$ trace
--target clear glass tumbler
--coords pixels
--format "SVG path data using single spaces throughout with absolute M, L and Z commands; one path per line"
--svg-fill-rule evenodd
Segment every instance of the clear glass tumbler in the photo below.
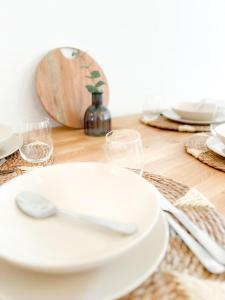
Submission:
M 114 130 L 110 132 L 106 135 L 106 154 L 109 162 L 113 164 L 119 165 L 125 168 L 135 170 L 138 174 L 142 175 L 144 162 L 143 147 L 141 136 L 139 132 L 135 130 L 125 129 L 118 130 Z
M 33 163 L 42 163 L 46 162 L 51 158 L 53 151 L 53 144 L 52 140 L 50 122 L 48 118 L 38 119 L 39 118 L 26 121 L 21 124 L 21 132 L 23 139 L 23 143 L 20 149 L 20 153 L 22 158 L 26 161 Z

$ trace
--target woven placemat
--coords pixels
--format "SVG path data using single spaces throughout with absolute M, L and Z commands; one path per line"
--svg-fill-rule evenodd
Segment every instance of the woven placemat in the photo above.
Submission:
M 158 118 L 153 120 L 149 119 L 145 116 L 141 118 L 141 122 L 147 125 L 158 128 L 162 129 L 169 130 L 184 132 L 206 132 L 210 131 L 210 127 L 207 125 L 195 125 L 183 124 L 173 121 L 169 120 L 163 116 L 161 114 Z
M 171 230 L 169 243 L 166 255 L 163 261 L 156 272 L 151 276 L 139 287 L 131 293 L 120 300 L 195 300 L 199 299 L 220 300 L 225 300 L 225 274 L 218 275 L 214 275 L 205 270 L 199 261 L 179 238 L 173 230 Z M 161 176 L 144 172 L 145 179 L 152 183 L 165 197 L 175 205 L 184 211 L 190 218 L 194 222 L 202 229 L 206 232 L 221 245 L 225 247 L 225 223 L 221 216 L 216 211 L 213 205 L 201 194 L 197 190 L 188 188 L 187 186 Z M 14 167 L 19 164 L 24 163 L 20 158 L 18 152 L 9 158 L 7 162 L 1 169 L 5 169 Z M 15 173 L 4 176 L 0 176 L 0 184 L 20 174 Z
M 138 288 L 127 296 L 122 298 L 122 300 L 191 300 L 200 300 L 212 299 L 225 300 L 225 273 L 220 275 L 214 275 L 209 273 L 176 234 L 172 229 L 170 235 L 170 240 L 166 255 L 163 261 L 156 272 Z M 186 186 L 172 180 L 145 172 L 144 177 L 150 182 L 157 187 L 160 192 L 169 200 L 187 214 L 193 222 L 206 232 L 221 245 L 225 247 L 225 223 L 222 217 L 216 211 L 214 207 L 201 193 L 194 189 L 190 189 Z
M 27 171 L 23 171 L 22 169 L 28 167 L 28 168 L 32 168 L 49 165 L 53 164 L 53 156 L 51 156 L 49 160 L 47 162 L 43 163 L 32 164 L 28 162 L 24 161 L 20 155 L 19 151 L 16 151 L 15 153 L 6 158 L 6 162 L 1 166 L 0 167 L 0 184 L 2 184 L 15 177 Z M 4 175 L 1 175 L 1 171 L 6 171 L 8 170 L 12 170 L 15 172 Z
M 207 139 L 210 135 L 211 134 L 203 133 L 199 133 L 192 136 L 191 136 L 185 144 L 185 147 L 186 151 L 197 159 L 205 164 L 214 168 L 222 171 L 225 172 L 225 158 L 215 153 L 208 148 L 206 144 Z

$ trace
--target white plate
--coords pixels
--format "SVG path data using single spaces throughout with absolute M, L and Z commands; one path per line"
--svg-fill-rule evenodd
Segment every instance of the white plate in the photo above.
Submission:
M 162 113 L 164 117 L 168 118 L 167 119 L 181 123 L 188 124 L 194 124 L 203 125 L 214 124 L 218 123 L 225 122 L 225 114 L 217 116 L 214 120 L 202 121 L 189 120 L 183 119 L 179 116 L 173 111 L 172 110 L 168 110 Z
M 225 144 L 225 123 L 221 123 L 223 124 L 220 124 L 216 126 L 214 124 L 214 130 L 213 130 L 215 134 L 218 138 L 222 142 Z
M 202 99 L 202 101 L 194 102 L 180 102 L 172 106 L 172 110 L 179 116 L 183 119 L 198 121 L 204 121 L 213 120 L 217 110 L 217 104 L 216 104 L 212 102 L 204 101 L 207 99 Z
M 1 147 L 5 144 L 3 143 L 6 143 L 8 139 L 9 140 L 13 133 L 12 129 L 8 125 L 2 124 L 0 124 L 0 145 Z
M 206 142 L 208 148 L 217 154 L 221 156 L 225 157 L 225 146 L 217 137 L 213 136 L 212 136 L 208 138 Z
M 39 169 L 18 177 L 4 184 L 0 190 L 0 256 L 24 267 L 47 272 L 69 272 L 83 270 L 104 264 L 130 250 L 148 235 L 158 218 L 160 209 L 155 188 L 144 179 L 132 172 L 114 165 L 95 163 L 68 163 Z M 15 195 L 24 190 L 31 190 L 46 197 L 55 203 L 57 207 L 67 210 L 107 218 L 112 220 L 135 223 L 138 227 L 138 232 L 131 236 L 125 236 L 106 231 L 100 228 L 59 216 L 39 220 L 31 218 L 23 214 L 15 205 Z
M 160 214 L 160 216 L 152 231 L 145 240 L 141 242 L 138 246 L 127 254 L 117 259 L 112 263 L 88 272 L 63 275 L 53 275 L 41 274 L 34 272 L 23 270 L 0 261 L 0 300 L 79 300 L 108 300 L 119 298 L 128 293 L 137 287 L 143 282 L 155 271 L 165 255 L 168 243 L 169 236 L 167 223 L 164 216 Z
M 22 143 L 22 137 L 20 135 L 16 134 L 14 134 L 1 148 L 0 146 L 0 159 L 4 158 L 14 153 L 15 152 L 21 147 Z

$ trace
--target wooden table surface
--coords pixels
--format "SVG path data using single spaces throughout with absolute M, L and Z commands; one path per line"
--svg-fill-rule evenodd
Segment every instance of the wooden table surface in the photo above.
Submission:
M 142 136 L 144 146 L 145 170 L 168 177 L 191 187 L 195 187 L 205 195 L 217 208 L 225 217 L 225 173 L 214 169 L 200 162 L 185 152 L 184 146 L 185 140 L 191 136 L 191 133 L 183 133 L 157 129 L 141 124 L 137 115 L 115 118 L 113 121 L 113 129 L 129 128 L 138 130 Z M 63 127 L 53 129 L 54 149 L 54 159 L 56 163 L 78 161 L 97 161 L 102 162 L 106 161 L 103 145 L 104 145 L 104 137 L 89 137 L 83 134 L 83 130 L 76 130 Z

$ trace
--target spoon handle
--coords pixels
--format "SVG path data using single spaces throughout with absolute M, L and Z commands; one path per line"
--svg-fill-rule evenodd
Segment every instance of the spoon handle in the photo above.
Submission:
M 201 243 L 204 248 L 220 263 L 225 265 L 225 249 L 224 249 L 212 239 L 209 236 L 209 235 L 202 230 L 191 221 L 182 211 L 171 205 L 170 209 L 165 209 L 165 210 L 170 212 L 171 213 L 175 216 L 177 220 L 179 220 L 184 227 L 188 230 L 199 243 Z
M 213 258 L 206 249 L 199 244 L 193 237 L 176 222 L 173 219 L 168 213 L 167 215 L 167 219 L 169 224 L 186 244 L 191 251 L 192 251 L 202 264 L 210 273 L 219 274 L 225 272 L 225 267 L 221 264 L 215 261 Z
M 130 223 L 128 223 L 118 222 L 106 219 L 88 215 L 85 214 L 71 213 L 67 211 L 63 210 L 59 209 L 61 210 L 58 210 L 58 213 L 65 215 L 65 216 L 73 218 L 77 220 L 83 221 L 97 225 L 109 230 L 122 234 L 127 235 L 131 235 L 137 232 L 138 228 L 136 224 Z

